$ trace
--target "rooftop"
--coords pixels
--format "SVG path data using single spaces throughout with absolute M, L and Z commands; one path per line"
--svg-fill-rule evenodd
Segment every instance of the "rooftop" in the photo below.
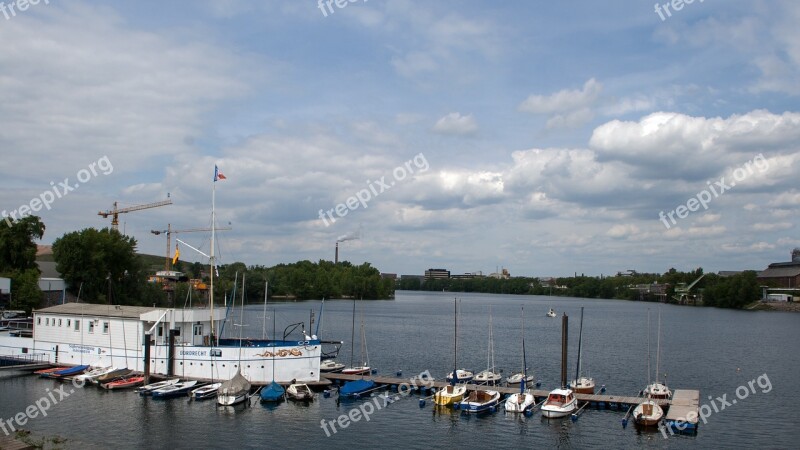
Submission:
M 36 310 L 35 309 L 34 313 L 81 315 L 108 317 L 118 317 L 139 319 L 141 315 L 150 312 L 159 310 L 162 308 L 134 306 L 109 305 L 99 304 L 73 303 L 63 304 Z

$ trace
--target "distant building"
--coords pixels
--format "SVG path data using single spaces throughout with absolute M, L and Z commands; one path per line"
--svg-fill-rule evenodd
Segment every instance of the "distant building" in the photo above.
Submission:
M 393 273 L 381 273 L 380 276 L 384 279 L 389 279 L 394 281 L 398 278 L 397 274 Z
M 634 270 L 630 269 L 623 272 L 617 272 L 616 276 L 621 277 L 631 277 L 637 275 L 637 272 Z
M 450 271 L 445 269 L 436 269 L 432 268 L 425 271 L 424 277 L 427 279 L 450 279 Z
M 489 274 L 490 279 L 491 278 L 502 279 L 508 279 L 510 278 L 510 274 L 508 270 L 508 269 L 503 268 L 500 273 L 493 273 Z
M 800 285 L 800 249 L 795 248 L 792 253 L 792 261 L 775 263 L 770 264 L 767 269 L 758 273 L 757 278 L 760 283 L 768 283 L 774 287 L 778 288 L 797 289 Z
M 451 276 L 452 279 L 468 279 L 481 278 L 483 277 L 482 272 L 479 271 L 477 272 L 452 275 Z

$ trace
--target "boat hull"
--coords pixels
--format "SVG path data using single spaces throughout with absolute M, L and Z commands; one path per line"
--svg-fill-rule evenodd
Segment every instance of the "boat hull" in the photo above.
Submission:
M 500 395 L 499 391 L 488 390 L 484 391 L 474 391 L 468 396 L 458 403 L 458 409 L 466 413 L 479 413 L 492 411 L 498 404 L 500 400 Z
M 434 403 L 439 406 L 451 406 L 462 401 L 464 396 L 466 393 L 466 386 L 451 386 L 449 385 L 436 392 L 434 396 Z
M 535 399 L 533 395 L 528 393 L 521 394 L 521 393 L 511 394 L 504 404 L 504 409 L 509 412 L 516 413 L 523 413 L 532 408 L 535 403 Z
M 217 404 L 220 406 L 234 406 L 243 402 L 247 399 L 247 392 L 240 392 L 242 393 L 230 394 L 217 394 Z
M 653 427 L 658 425 L 664 416 L 663 410 L 659 405 L 652 401 L 648 401 L 638 405 L 634 410 L 633 415 L 634 422 L 637 426 L 644 427 Z

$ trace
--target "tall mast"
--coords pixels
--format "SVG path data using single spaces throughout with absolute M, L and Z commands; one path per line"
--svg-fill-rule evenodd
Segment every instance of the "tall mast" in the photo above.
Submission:
M 658 326 L 657 349 L 656 371 L 655 376 L 655 382 L 658 382 L 659 376 L 660 351 L 661 324 L 661 310 L 659 307 L 658 322 Z
M 523 376 L 522 380 L 520 384 L 520 393 L 524 395 L 527 379 L 526 355 L 525 348 L 525 342 L 524 319 L 524 305 L 522 308 L 522 347 L 523 359 L 522 357 L 523 364 L 523 368 L 522 370 Z
M 651 335 L 650 326 L 650 311 L 648 308 L 648 342 L 647 363 L 647 369 L 648 383 L 648 387 L 650 384 L 651 378 L 650 359 L 651 361 L 650 348 L 650 333 Z
M 581 362 L 581 351 L 582 335 L 583 313 L 584 308 L 581 306 L 581 313 L 579 331 L 579 338 L 578 351 L 577 366 L 576 371 L 575 384 L 579 383 L 580 370 Z
M 457 301 L 458 300 L 454 299 L 454 367 L 453 376 L 451 379 L 451 383 L 454 387 L 458 381 L 457 372 L 457 332 L 458 316 Z
M 211 230 L 210 270 L 210 304 L 211 326 L 211 345 L 215 346 L 214 311 L 214 285 L 215 263 L 215 190 L 217 178 L 217 169 L 215 165 L 215 171 L 212 190 L 212 215 L 211 219 L 212 223 Z
M 568 342 L 568 317 L 565 312 L 562 317 L 562 353 L 561 376 L 561 385 L 562 389 L 566 389 L 567 377 L 567 370 Z
M 355 314 L 356 302 L 354 298 L 353 303 L 353 314 L 352 318 L 351 339 L 351 359 L 350 368 L 354 367 L 354 340 L 355 318 Z
M 266 319 L 267 305 L 268 285 L 268 281 L 266 281 L 265 286 L 264 304 L 263 313 L 262 334 L 262 339 L 266 339 Z

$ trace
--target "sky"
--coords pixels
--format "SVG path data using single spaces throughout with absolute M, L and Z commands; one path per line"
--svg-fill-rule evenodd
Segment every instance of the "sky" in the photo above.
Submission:
M 0 5 L 0 164 L 3 176 L 0 206 L 3 215 L 34 213 L 47 225 L 41 244 L 49 244 L 67 232 L 111 224 L 97 212 L 170 199 L 173 205 L 120 214 L 120 230 L 136 239 L 140 253 L 166 253 L 166 238 L 150 230 L 210 228 L 213 190 L 218 228 L 217 262 L 262 265 L 334 259 L 334 245 L 340 238 L 340 259 L 360 264 L 366 261 L 386 273 L 421 274 L 428 268 L 445 268 L 455 274 L 508 268 L 512 276 L 608 275 L 631 269 L 643 272 L 764 269 L 770 262 L 787 261 L 800 242 L 796 227 L 800 194 L 800 3 L 790 0 L 662 2 L 577 0 L 573 2 L 364 0 L 319 3 L 311 0 L 115 1 L 43 1 L 11 10 L 9 0 Z M 210 232 L 175 235 L 207 254 L 210 250 Z M 207 262 L 207 258 L 180 244 L 183 260 Z M 213 183 L 215 164 L 226 178 Z

